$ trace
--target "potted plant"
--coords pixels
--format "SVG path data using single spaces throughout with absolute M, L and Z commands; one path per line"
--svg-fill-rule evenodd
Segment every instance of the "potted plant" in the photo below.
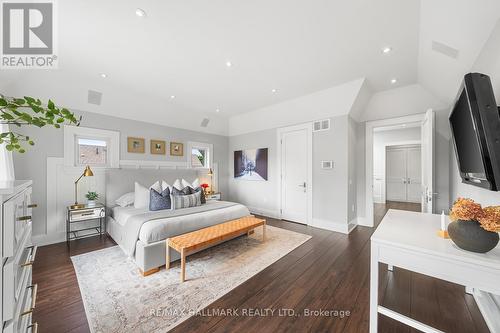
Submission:
M 205 194 L 206 195 L 210 194 L 208 193 L 207 190 L 209 187 L 210 186 L 206 183 L 204 183 L 200 185 L 202 187 Z
M 456 245 L 464 250 L 481 253 L 485 253 L 495 248 L 499 241 L 500 221 L 500 206 L 482 208 L 480 204 L 476 203 L 471 199 L 458 198 L 455 202 L 450 213 L 450 218 L 452 222 L 448 227 L 449 236 Z
M 85 195 L 88 201 L 88 205 L 91 206 L 95 206 L 97 200 L 99 196 L 97 193 L 97 192 L 90 191 Z

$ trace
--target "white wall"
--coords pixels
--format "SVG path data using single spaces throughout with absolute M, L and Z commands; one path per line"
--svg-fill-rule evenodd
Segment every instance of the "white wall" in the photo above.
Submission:
M 499 20 L 473 67 L 473 71 L 481 72 L 489 75 L 492 81 L 497 102 L 500 105 L 500 20 Z M 450 145 L 451 164 L 450 175 L 451 190 L 450 193 L 450 204 L 459 197 L 464 197 L 471 198 L 484 205 L 500 205 L 500 192 L 489 191 L 478 187 L 462 183 L 459 173 L 455 154 L 453 150 L 453 146 Z
M 355 203 L 356 191 L 349 191 L 348 185 L 350 173 L 352 178 L 352 187 L 355 188 L 354 171 L 349 172 L 349 161 L 354 164 L 353 160 L 349 158 L 349 146 L 348 141 L 349 126 L 355 125 L 348 115 L 331 117 L 331 130 L 313 133 L 313 224 L 318 227 L 345 232 L 348 230 L 348 222 L 354 218 L 355 212 L 348 213 L 348 206 Z M 233 136 L 229 137 L 229 166 L 230 174 L 228 187 L 230 200 L 240 202 L 246 205 L 255 213 L 260 213 L 270 216 L 278 216 L 280 207 L 278 200 L 279 186 L 277 165 L 277 129 L 270 129 L 261 131 Z M 269 148 L 269 181 L 251 181 L 235 180 L 233 171 L 234 163 L 234 150 L 250 149 L 253 148 Z M 332 160 L 334 164 L 334 169 L 321 169 L 321 160 Z
M 231 117 L 229 121 L 229 135 L 232 136 L 288 126 L 307 122 L 333 116 L 345 115 L 349 113 L 357 96 L 364 82 L 364 78 L 350 82 L 277 104 L 262 108 L 254 111 Z

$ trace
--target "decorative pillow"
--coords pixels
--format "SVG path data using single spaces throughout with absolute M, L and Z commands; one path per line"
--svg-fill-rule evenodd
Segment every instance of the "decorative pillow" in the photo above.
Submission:
M 169 188 L 167 188 L 160 193 L 155 190 L 156 189 L 151 188 L 150 191 L 150 195 L 149 210 L 151 211 L 155 211 L 167 209 L 171 209 L 171 201 L 170 192 Z
M 168 183 L 163 180 L 162 181 L 161 186 L 162 190 L 164 190 L 168 188 L 171 193 L 172 191 L 172 186 L 168 184 Z
M 188 195 L 171 195 L 171 209 L 173 210 L 191 207 L 200 206 L 201 204 L 201 194 L 202 193 L 198 192 L 197 193 Z
M 177 189 L 180 190 L 184 189 L 184 187 L 179 179 L 178 179 L 173 183 L 172 187 Z
M 121 207 L 126 207 L 134 204 L 135 194 L 134 192 L 130 192 L 123 195 L 117 199 L 115 201 L 116 204 Z
M 192 187 L 190 188 L 195 189 L 200 186 L 200 183 L 198 178 L 194 180 L 193 183 L 190 183 L 183 179 L 182 179 L 181 183 L 183 187 Z
M 205 194 L 203 188 L 199 187 L 198 187 L 194 189 L 194 193 L 200 192 L 200 198 L 201 204 L 206 204 L 206 199 Z
M 190 187 L 185 187 L 181 190 L 175 187 L 173 187 L 172 190 L 172 194 L 176 196 L 179 195 L 188 195 L 193 194 L 195 193 L 193 189 Z
M 149 189 L 140 184 L 136 182 L 135 181 L 134 203 L 134 207 L 137 208 L 147 208 L 149 207 L 149 203 L 150 197 Z M 160 193 L 162 192 L 160 182 L 155 182 L 154 184 L 149 187 L 152 188 L 156 190 L 156 191 Z

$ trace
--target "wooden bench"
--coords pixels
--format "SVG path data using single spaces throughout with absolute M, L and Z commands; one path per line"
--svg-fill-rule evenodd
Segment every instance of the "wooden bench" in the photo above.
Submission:
M 265 241 L 266 229 L 266 220 L 250 216 L 245 217 L 184 234 L 170 238 L 166 240 L 166 269 L 170 269 L 170 260 L 169 247 L 180 253 L 181 257 L 181 282 L 185 282 L 185 270 L 186 256 L 218 244 L 245 233 L 249 235 L 255 228 L 263 226 L 262 241 Z

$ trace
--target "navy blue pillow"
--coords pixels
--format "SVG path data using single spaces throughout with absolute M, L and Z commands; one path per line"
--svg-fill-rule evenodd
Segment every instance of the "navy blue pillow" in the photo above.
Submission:
M 154 189 L 150 189 L 150 197 L 149 210 L 152 211 L 156 211 L 160 210 L 171 209 L 171 203 L 170 192 L 169 188 L 168 188 L 159 193 Z

